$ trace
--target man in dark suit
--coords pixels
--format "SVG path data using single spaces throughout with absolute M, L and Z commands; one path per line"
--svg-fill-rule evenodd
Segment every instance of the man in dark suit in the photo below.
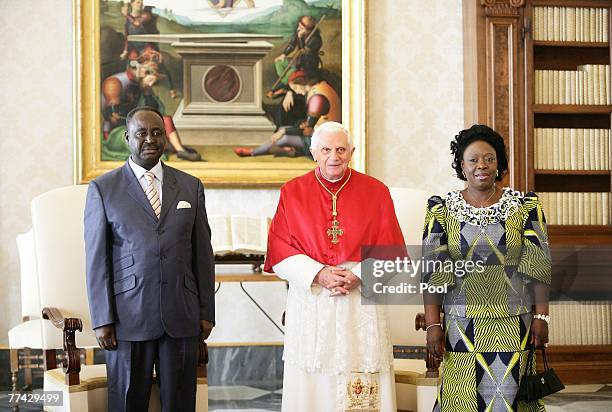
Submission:
M 192 176 L 163 164 L 160 160 L 166 141 L 163 118 L 154 108 L 140 107 L 128 113 L 126 139 L 132 155 L 124 165 L 93 180 L 89 185 L 84 220 L 88 295 L 92 322 L 100 346 L 106 350 L 109 411 L 148 411 L 154 364 L 159 381 L 162 407 L 164 411 L 193 411 L 195 407 L 196 377 L 199 337 L 208 338 L 214 323 L 214 264 L 202 182 Z

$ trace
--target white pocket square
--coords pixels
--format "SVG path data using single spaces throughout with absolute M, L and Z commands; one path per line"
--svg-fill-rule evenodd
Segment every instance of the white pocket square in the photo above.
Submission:
M 186 209 L 191 208 L 191 204 L 188 202 L 183 200 L 178 202 L 176 209 Z

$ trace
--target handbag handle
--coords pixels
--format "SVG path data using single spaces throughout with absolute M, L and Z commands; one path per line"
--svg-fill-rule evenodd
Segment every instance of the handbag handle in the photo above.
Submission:
M 536 349 L 534 348 L 533 348 L 529 351 L 528 358 L 526 367 L 526 371 L 530 371 L 531 370 Z M 547 360 L 545 349 L 544 347 L 541 348 L 544 367 L 544 371 L 548 371 L 549 370 L 549 366 Z
M 547 371 L 549 370 L 549 368 L 546 355 L 545 348 L 543 347 L 541 348 L 542 354 L 542 355 L 544 366 L 544 370 Z

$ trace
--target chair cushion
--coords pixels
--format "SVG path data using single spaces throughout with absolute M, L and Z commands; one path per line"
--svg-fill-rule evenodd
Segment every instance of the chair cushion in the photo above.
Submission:
M 45 390 L 66 390 L 69 392 L 74 392 L 87 391 L 99 388 L 106 388 L 106 364 L 99 364 L 97 365 L 81 365 L 81 371 L 79 375 L 81 384 L 68 387 L 65 382 L 65 375 L 61 367 L 44 372 Z
M 9 348 L 14 349 L 24 348 L 41 349 L 43 348 L 42 337 L 42 322 L 48 322 L 47 320 L 35 319 L 19 324 L 8 331 L 9 344 Z
M 20 264 L 21 292 L 21 304 L 22 316 L 29 316 L 35 318 L 39 318 L 41 314 L 41 310 L 39 288 L 39 283 L 37 274 L 34 238 L 32 228 L 28 232 L 17 235 L 16 240 L 18 249 Z

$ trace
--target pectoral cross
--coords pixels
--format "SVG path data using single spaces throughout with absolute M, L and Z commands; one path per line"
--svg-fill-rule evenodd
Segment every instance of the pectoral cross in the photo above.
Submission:
M 339 242 L 338 236 L 344 235 L 343 234 L 343 230 L 339 228 L 339 223 L 334 217 L 331 228 L 327 228 L 327 236 L 332 238 L 331 239 L 331 243 L 334 244 L 338 244 Z
M 332 226 L 326 230 L 327 236 L 331 238 L 331 243 L 335 245 L 339 243 L 338 237 L 343 235 L 344 231 L 339 226 L 339 222 L 337 219 L 338 214 L 337 207 L 337 201 L 338 195 L 348 182 L 352 174 L 351 168 L 349 170 L 349 176 L 336 192 L 334 193 L 327 188 L 321 181 L 315 171 L 315 176 L 317 180 L 323 189 L 331 195 L 332 209 Z

